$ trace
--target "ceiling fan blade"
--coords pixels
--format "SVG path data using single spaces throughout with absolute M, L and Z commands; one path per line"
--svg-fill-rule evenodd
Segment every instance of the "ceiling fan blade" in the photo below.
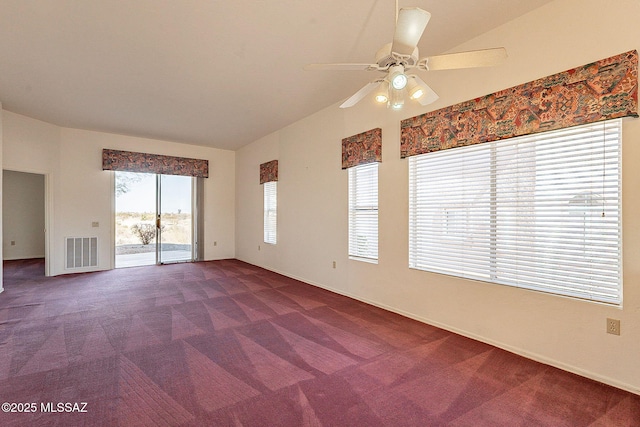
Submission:
M 391 51 L 403 55 L 411 55 L 415 49 L 422 35 L 431 16 L 430 13 L 419 8 L 403 8 L 399 10 Z
M 419 98 L 417 100 L 421 105 L 425 106 L 430 104 L 434 102 L 440 98 L 421 78 L 415 75 L 411 77 L 413 77 L 416 81 L 424 90 L 424 94 Z
M 350 63 L 329 63 L 327 64 L 309 64 L 304 67 L 304 70 L 343 70 L 347 71 L 356 70 L 378 70 L 378 64 Z
M 340 105 L 340 108 L 347 108 L 351 107 L 357 103 L 376 88 L 379 86 L 382 80 L 371 82 L 366 85 L 353 95 Z
M 491 66 L 498 64 L 507 58 L 506 48 L 499 48 L 471 51 L 433 56 L 421 59 L 419 62 L 419 67 L 427 70 L 441 70 L 467 68 Z

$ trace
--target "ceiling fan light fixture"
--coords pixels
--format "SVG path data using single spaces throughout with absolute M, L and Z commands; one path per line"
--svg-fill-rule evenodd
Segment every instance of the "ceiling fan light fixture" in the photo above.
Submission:
M 391 107 L 393 109 L 401 109 L 404 103 L 404 99 L 403 90 L 399 90 L 391 89 L 390 92 L 390 99 L 387 107 Z
M 408 81 L 407 77 L 404 73 L 404 67 L 401 65 L 394 65 L 389 68 L 389 80 L 393 89 L 400 90 L 404 89 Z
M 389 100 L 388 99 L 387 95 L 383 93 L 378 93 L 380 94 L 376 94 L 375 98 L 376 102 L 381 103 L 385 103 Z
M 412 95 L 410 95 L 411 98 L 416 100 L 420 98 L 424 95 L 424 90 L 421 88 L 419 88 L 415 91 L 414 91 Z
M 389 99 L 389 83 L 385 81 L 383 82 L 382 82 L 375 96 L 375 98 L 376 102 L 381 103 L 387 103 Z
M 407 88 L 409 93 L 410 98 L 416 100 L 420 98 L 425 94 L 425 90 L 422 86 L 422 85 L 416 82 L 415 78 L 410 78 L 407 84 Z
M 407 82 L 407 77 L 403 74 L 396 74 L 392 79 L 392 84 L 394 88 L 394 89 L 399 90 L 403 89 L 406 86 Z

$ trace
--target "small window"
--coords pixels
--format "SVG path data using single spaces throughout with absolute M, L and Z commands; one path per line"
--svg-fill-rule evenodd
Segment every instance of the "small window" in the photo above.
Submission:
M 622 300 L 620 166 L 621 120 L 615 120 L 415 156 L 409 158 L 409 267 L 412 268 L 602 302 L 620 304 Z
M 264 199 L 264 243 L 276 244 L 277 238 L 277 181 L 263 183 Z
M 377 263 L 378 257 L 378 162 L 353 167 L 348 169 L 349 177 L 349 256 L 353 259 L 357 259 Z

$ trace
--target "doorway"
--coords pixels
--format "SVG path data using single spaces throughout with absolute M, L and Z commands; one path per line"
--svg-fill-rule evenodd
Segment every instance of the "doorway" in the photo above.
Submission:
M 47 175 L 40 173 L 9 170 L 4 169 L 2 173 L 2 191 L 3 213 L 2 217 L 3 243 L 3 261 L 13 262 L 15 266 L 30 266 L 31 274 L 44 275 L 49 275 L 48 255 L 47 216 Z
M 195 257 L 194 238 L 195 234 L 194 209 L 195 179 L 187 176 L 115 171 L 115 268 L 193 261 Z

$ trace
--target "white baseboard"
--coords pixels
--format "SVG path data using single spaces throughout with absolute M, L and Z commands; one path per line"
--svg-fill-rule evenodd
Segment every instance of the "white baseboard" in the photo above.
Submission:
M 6 261 L 21 260 L 32 259 L 36 259 L 45 258 L 45 257 L 44 253 L 43 255 L 35 255 L 21 256 L 7 257 L 3 257 L 3 260 Z

